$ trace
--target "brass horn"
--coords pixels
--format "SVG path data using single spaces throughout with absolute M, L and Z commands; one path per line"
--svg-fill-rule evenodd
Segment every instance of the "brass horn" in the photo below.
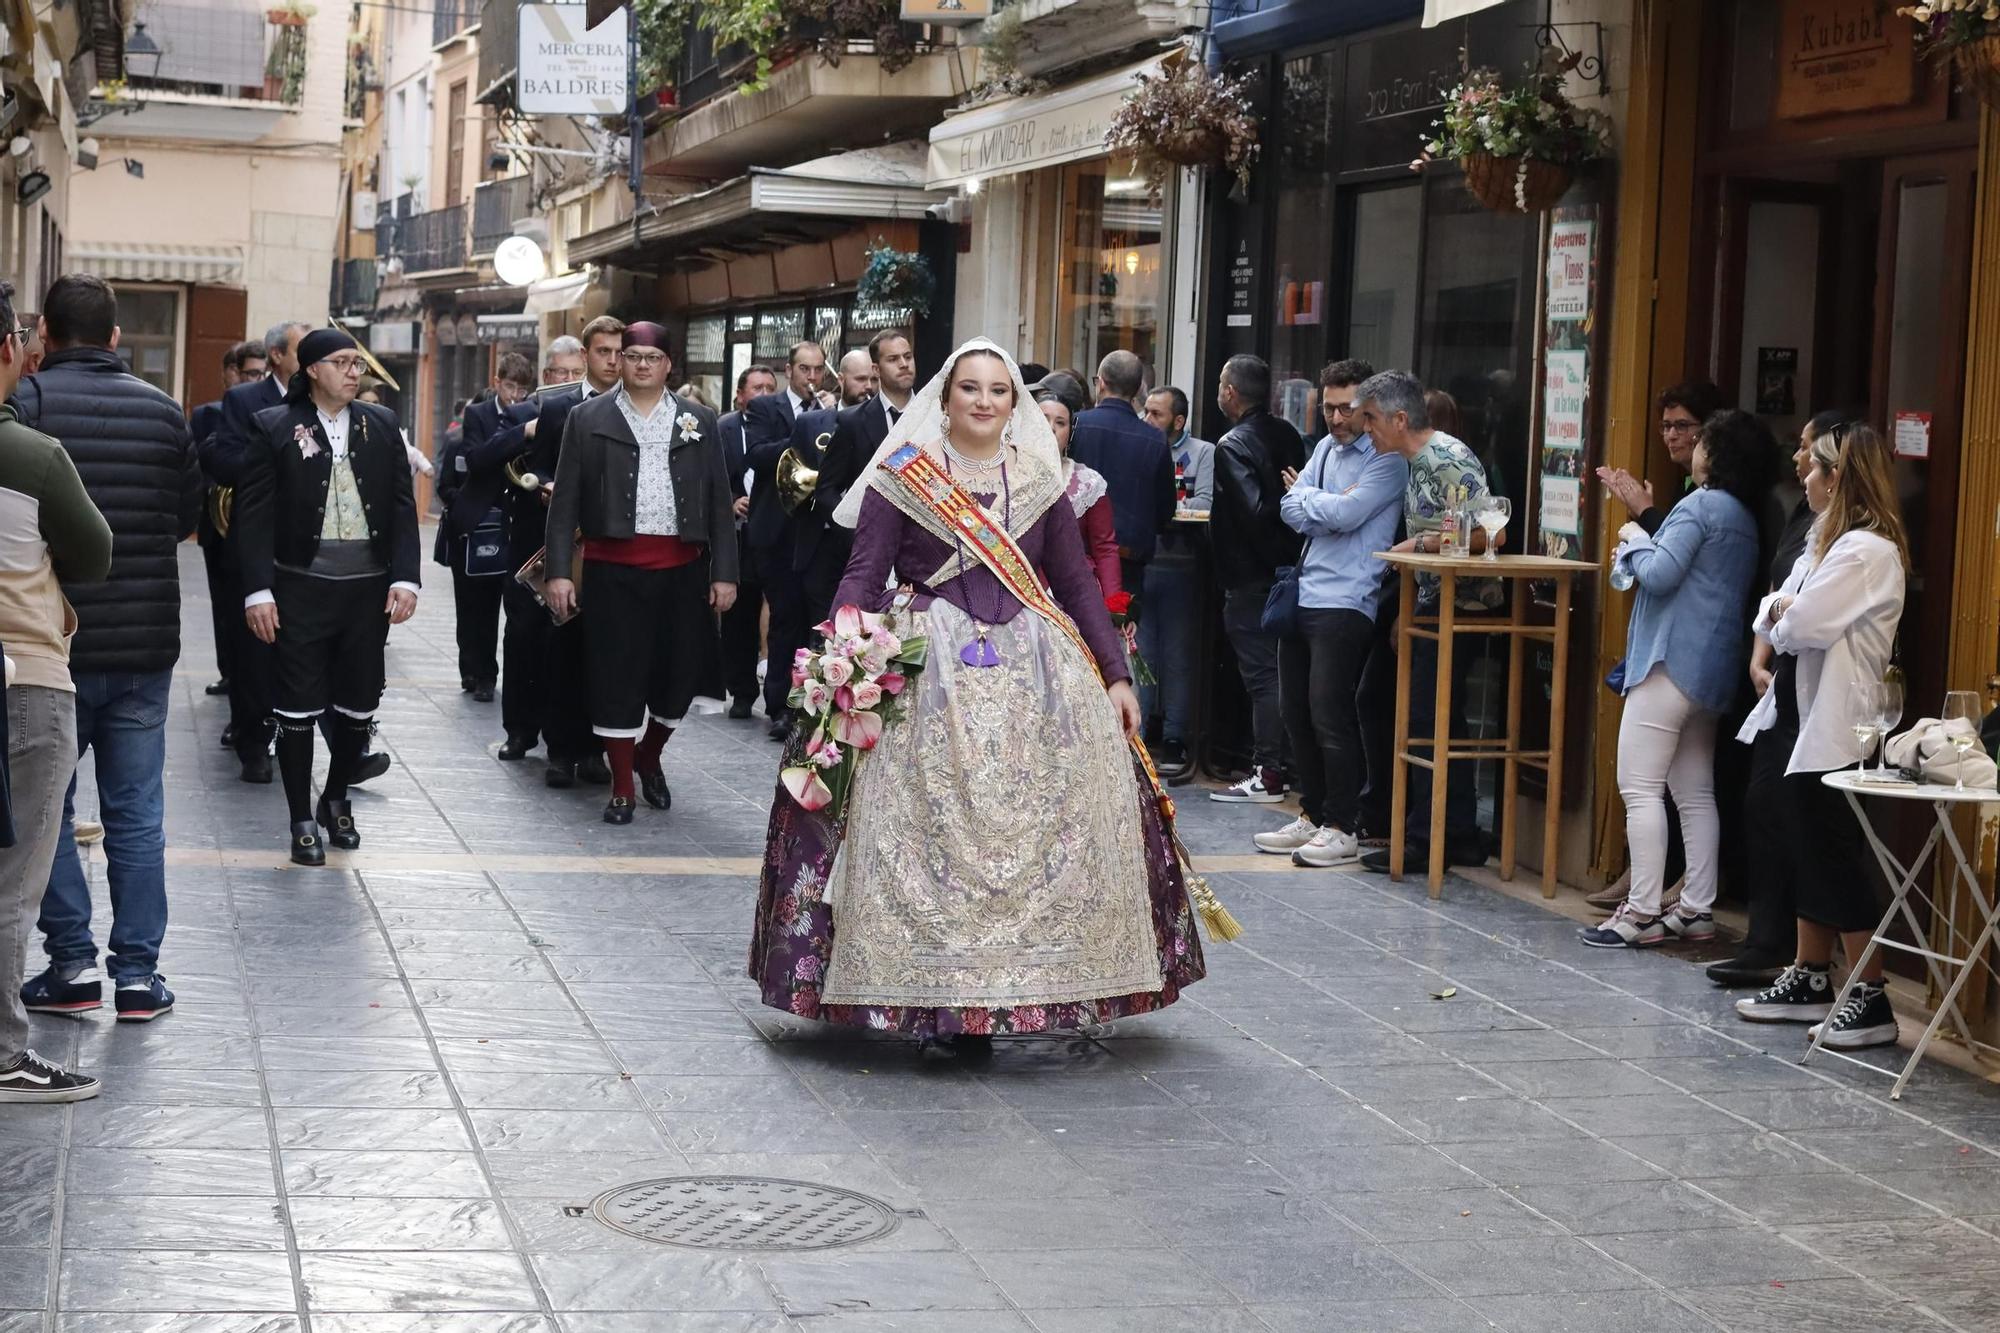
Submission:
M 819 479 L 819 471 L 806 466 L 795 449 L 787 449 L 781 456 L 776 468 L 775 481 L 781 506 L 787 514 L 795 513 L 812 499 Z M 815 442 L 815 449 L 822 451 L 834 432 L 828 431 L 818 436 Z
M 233 516 L 233 486 L 222 485 L 210 488 L 207 501 L 208 513 L 211 524 L 219 536 L 227 537 Z
M 544 484 L 539 475 L 524 466 L 529 457 L 526 452 L 505 463 L 504 472 L 508 482 L 523 491 L 532 493 L 540 491 Z

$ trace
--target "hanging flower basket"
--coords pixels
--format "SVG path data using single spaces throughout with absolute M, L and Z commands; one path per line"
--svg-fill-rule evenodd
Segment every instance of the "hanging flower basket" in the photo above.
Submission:
M 1963 88 L 1987 104 L 2000 105 L 2000 18 L 1985 0 L 1932 0 L 1898 9 L 1896 13 L 1915 22 L 1920 50 L 1942 69 L 1950 68 Z
M 1210 168 L 1231 171 L 1246 188 L 1250 170 L 1259 150 L 1259 129 L 1243 81 L 1208 71 L 1197 59 L 1187 58 L 1166 64 L 1159 73 L 1136 75 L 1136 87 L 1126 98 L 1107 129 L 1105 143 L 1108 154 L 1132 158 L 1140 165 L 1156 196 L 1174 170 L 1181 168 Z
M 1464 170 L 1466 187 L 1485 207 L 1500 213 L 1531 213 L 1552 208 L 1569 188 L 1583 164 L 1605 155 L 1609 142 L 1608 123 L 1601 114 L 1576 107 L 1563 91 L 1563 79 L 1574 59 L 1556 59 L 1535 67 L 1521 83 L 1505 86 L 1496 70 L 1472 70 L 1447 96 L 1433 136 L 1412 168 L 1442 160 L 1457 162 Z
M 2000 106 L 2000 36 L 1990 36 L 1957 46 L 1951 50 L 1951 59 L 1959 84 L 1983 102 Z
M 1529 157 L 1503 157 L 1477 152 L 1461 160 L 1467 188 L 1486 208 L 1499 213 L 1521 213 L 1538 212 L 1554 207 L 1575 179 L 1575 171 L 1570 167 Z
M 927 259 L 918 252 L 900 251 L 884 242 L 879 242 L 867 252 L 868 263 L 857 285 L 857 302 L 868 305 L 907 308 L 920 318 L 929 314 L 935 291 L 935 276 Z

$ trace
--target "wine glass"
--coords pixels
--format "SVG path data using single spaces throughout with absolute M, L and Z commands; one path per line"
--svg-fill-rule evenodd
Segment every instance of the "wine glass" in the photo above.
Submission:
M 1877 707 L 1874 717 L 1882 746 L 1879 767 L 1886 776 L 1886 747 L 1894 727 L 1901 721 L 1905 706 L 1903 685 L 1899 682 L 1893 682 L 1885 680 L 1877 686 L 1875 697 Z
M 1948 693 L 1944 702 L 1943 719 L 1949 741 L 1960 758 L 1959 775 L 1954 791 L 1964 792 L 1963 759 L 1979 742 L 1979 726 L 1982 715 L 1980 696 L 1974 691 L 1954 691 Z
M 1511 516 L 1511 500 L 1503 495 L 1488 495 L 1478 502 L 1476 516 L 1479 526 L 1485 531 L 1487 538 L 1483 559 L 1489 562 L 1498 561 L 1496 539 L 1506 527 Z
M 1852 731 L 1861 747 L 1861 753 L 1857 760 L 1857 778 L 1866 773 L 1866 757 L 1872 750 L 1874 740 L 1879 730 L 1877 719 L 1880 711 L 1879 694 L 1882 687 L 1879 682 L 1857 682 L 1852 687 L 1853 705 L 1850 712 Z

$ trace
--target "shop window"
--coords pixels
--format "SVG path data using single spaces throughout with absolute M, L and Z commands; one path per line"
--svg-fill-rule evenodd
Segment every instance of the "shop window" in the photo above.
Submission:
M 1422 186 L 1414 183 L 1360 192 L 1354 197 L 1350 253 L 1350 293 L 1348 301 L 1346 355 L 1365 359 L 1379 368 L 1414 368 L 1419 290 L 1419 245 L 1421 238 Z
M 813 309 L 811 338 L 820 346 L 830 366 L 836 365 L 844 350 L 845 311 L 840 306 L 820 306 Z
M 806 310 L 801 307 L 784 307 L 761 310 L 756 315 L 754 350 L 756 359 L 773 364 L 781 363 L 788 357 L 790 348 L 806 338 Z
M 729 322 L 727 316 L 715 315 L 689 319 L 685 350 L 685 380 L 695 386 L 710 402 L 727 407 L 733 395 L 734 378 L 727 374 Z
M 1278 156 L 1270 358 L 1276 410 L 1307 436 L 1318 433 L 1315 414 L 1317 375 L 1326 353 L 1333 238 L 1328 223 L 1334 215 L 1334 176 L 1331 148 L 1335 140 L 1333 90 L 1337 68 L 1333 52 L 1286 61 L 1277 87 L 1284 134 Z
M 116 288 L 120 334 L 118 353 L 132 373 L 173 396 L 179 398 L 180 293 L 177 289 L 120 287 Z
M 1106 354 L 1120 348 L 1134 353 L 1151 368 L 1159 365 L 1161 350 L 1162 205 L 1150 199 L 1145 177 L 1130 163 L 1096 159 L 1063 167 L 1061 216 L 1066 219 L 1059 261 L 1056 322 L 1058 338 L 1055 364 L 1091 373 Z
M 875 334 L 887 328 L 908 332 L 914 325 L 914 313 L 909 307 L 872 304 L 857 304 L 848 315 L 846 330 L 847 347 L 866 347 Z

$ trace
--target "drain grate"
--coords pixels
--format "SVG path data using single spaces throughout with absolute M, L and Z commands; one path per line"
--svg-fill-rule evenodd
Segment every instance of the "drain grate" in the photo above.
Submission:
M 820 1250 L 858 1244 L 891 1234 L 901 1222 L 897 1211 L 877 1199 L 836 1187 L 772 1178 L 732 1176 L 693 1176 L 648 1180 L 614 1188 L 595 1199 L 590 1212 L 601 1223 L 638 1239 L 685 1248 L 766 1251 Z

